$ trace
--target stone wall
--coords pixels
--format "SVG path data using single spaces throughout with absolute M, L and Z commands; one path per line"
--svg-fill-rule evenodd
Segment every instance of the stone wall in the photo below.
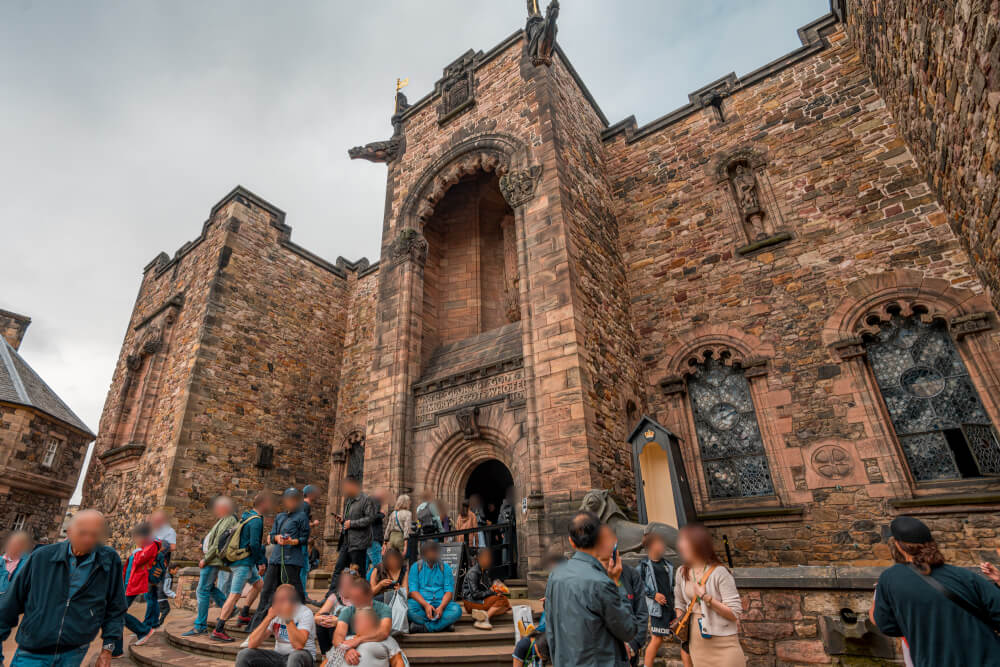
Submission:
M 198 543 L 212 521 L 208 507 L 216 495 L 229 494 L 244 508 L 257 490 L 324 483 L 335 432 L 341 357 L 350 293 L 346 272 L 291 244 L 282 212 L 245 191 L 236 190 L 215 208 L 200 239 L 184 247 L 170 262 L 159 258 L 147 270 L 103 417 L 95 462 L 85 501 L 111 512 L 113 532 L 121 545 L 129 524 L 161 504 L 174 513 L 181 557 L 197 556 Z M 139 364 L 126 391 L 121 391 L 129 376 L 129 355 L 137 346 L 147 349 L 136 326 L 158 315 L 163 303 L 181 294 L 180 305 L 167 309 L 170 318 L 157 325 L 163 332 L 161 345 Z M 144 442 L 124 444 L 126 434 L 145 433 Z M 129 424 L 149 425 L 123 433 L 118 423 Z M 315 510 L 319 518 L 325 514 L 324 501 Z
M 830 325 L 838 314 L 875 294 L 942 295 L 961 289 L 961 299 L 995 318 L 969 259 L 842 26 L 830 21 L 812 39 L 816 54 L 769 65 L 766 77 L 750 75 L 723 97 L 721 117 L 712 106 L 686 108 L 646 128 L 608 131 L 606 162 L 614 189 L 631 303 L 630 311 L 645 375 L 651 414 L 679 436 L 699 516 L 730 539 L 737 565 L 880 561 L 887 555 L 877 531 L 903 498 L 949 491 L 913 485 L 862 356 L 849 360 L 835 353 L 835 344 L 853 334 Z M 775 490 L 773 496 L 725 500 L 709 497 L 685 386 L 690 360 L 728 356 L 745 367 Z M 723 167 L 735 157 L 752 161 L 762 210 L 779 233 L 760 246 L 749 239 Z M 970 540 L 985 548 L 994 543 L 997 524 L 985 516 L 942 539 L 968 563 L 975 558 Z M 987 369 L 997 363 L 997 331 L 989 326 L 961 352 L 974 377 L 985 354 Z M 919 510 L 943 519 L 952 512 L 994 508 L 995 485 L 984 479 L 951 491 L 988 494 L 958 510 L 941 506 Z M 834 448 L 850 471 L 825 477 L 815 462 Z M 999 391 L 993 370 L 976 377 L 985 403 L 992 404 Z
M 0 452 L 2 456 L 0 471 L 0 539 L 10 531 L 18 514 L 27 516 L 23 527 L 36 538 L 58 539 L 60 527 L 91 437 L 65 426 L 46 415 L 25 407 L 0 404 Z M 43 465 L 49 438 L 55 438 L 61 442 L 52 466 Z
M 29 317 L 0 309 L 0 337 L 4 338 L 15 350 L 19 349 L 22 340 L 31 321 Z
M 919 166 L 919 173 L 929 184 L 948 215 L 948 220 L 972 259 L 982 282 L 991 289 L 994 307 L 1000 308 L 1000 189 L 1000 68 L 1000 4 L 995 0 L 958 0 L 949 3 L 930 0 L 877 0 L 873 2 L 847 0 L 847 29 L 854 45 Z

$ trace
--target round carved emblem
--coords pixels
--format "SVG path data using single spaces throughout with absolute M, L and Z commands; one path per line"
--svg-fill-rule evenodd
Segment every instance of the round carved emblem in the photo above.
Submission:
M 844 448 L 834 445 L 826 445 L 817 449 L 813 454 L 811 460 L 814 470 L 823 477 L 834 480 L 847 477 L 851 472 L 853 465 L 849 454 Z

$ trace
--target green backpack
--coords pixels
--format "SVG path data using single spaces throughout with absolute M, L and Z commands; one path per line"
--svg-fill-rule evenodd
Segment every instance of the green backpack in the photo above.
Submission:
M 250 549 L 240 547 L 242 529 L 253 519 L 260 519 L 263 523 L 263 519 L 260 515 L 255 514 L 239 522 L 231 528 L 223 532 L 219 539 L 217 551 L 220 559 L 228 565 L 246 558 L 251 554 Z

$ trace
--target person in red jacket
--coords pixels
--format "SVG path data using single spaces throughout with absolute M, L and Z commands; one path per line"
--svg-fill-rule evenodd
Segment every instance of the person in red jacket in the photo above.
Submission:
M 124 566 L 123 573 L 125 585 L 126 602 L 129 607 L 135 599 L 144 596 L 149 588 L 149 570 L 156 558 L 161 546 L 160 541 L 153 539 L 153 532 L 149 523 L 143 522 L 133 528 L 131 532 L 135 545 Z M 155 630 L 129 613 L 125 614 L 125 626 L 136 635 L 135 645 L 144 645 L 150 638 Z

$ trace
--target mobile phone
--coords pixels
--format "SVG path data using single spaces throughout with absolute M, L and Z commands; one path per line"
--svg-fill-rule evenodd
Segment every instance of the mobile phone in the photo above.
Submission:
M 616 542 L 615 546 L 614 546 L 612 558 L 612 562 L 614 562 L 618 561 L 619 557 L 618 548 L 618 543 Z

